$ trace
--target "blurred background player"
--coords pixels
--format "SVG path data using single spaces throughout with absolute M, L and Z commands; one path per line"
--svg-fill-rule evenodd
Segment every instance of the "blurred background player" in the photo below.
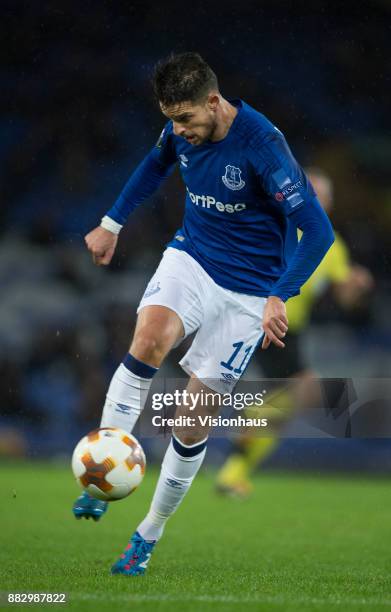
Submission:
M 298 382 L 293 385 L 285 385 L 281 381 L 281 388 L 273 393 L 261 410 L 263 417 L 269 417 L 269 431 L 273 434 L 266 437 L 254 435 L 254 429 L 243 433 L 233 444 L 231 451 L 217 476 L 216 487 L 220 493 L 241 497 L 245 497 L 252 492 L 251 473 L 270 456 L 279 444 L 281 430 L 296 413 L 310 406 L 314 387 L 308 383 L 320 374 L 314 372 L 304 358 L 301 343 L 303 333 L 309 323 L 312 311 L 319 297 L 329 288 L 338 304 L 345 309 L 349 310 L 359 306 L 362 298 L 373 286 L 373 278 L 368 268 L 350 262 L 349 249 L 342 237 L 336 231 L 335 241 L 319 266 L 301 289 L 300 295 L 291 298 L 286 304 L 289 324 L 285 349 L 280 351 L 274 344 L 268 351 L 258 350 L 253 360 L 258 362 L 266 379 L 284 379 L 292 377 Z M 325 211 L 329 213 L 333 205 L 333 184 L 329 175 L 322 168 L 310 167 L 305 170 Z M 256 408 L 250 408 L 247 413 L 251 414 Z

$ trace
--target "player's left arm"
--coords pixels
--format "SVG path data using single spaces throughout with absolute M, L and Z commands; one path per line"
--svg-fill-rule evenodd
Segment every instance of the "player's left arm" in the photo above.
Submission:
M 282 340 L 288 328 L 288 321 L 286 316 L 285 303 L 290 297 L 299 294 L 301 286 L 307 281 L 320 263 L 334 241 L 334 236 L 331 224 L 327 216 L 315 196 L 290 215 L 290 221 L 304 233 L 284 273 L 272 288 L 264 312 L 263 325 L 265 336 L 262 347 L 267 348 L 272 342 L 283 349 L 284 345 Z
M 267 348 L 272 342 L 283 349 L 284 345 L 283 339 L 288 328 L 285 303 L 289 298 L 299 294 L 301 286 L 308 280 L 323 258 L 334 241 L 334 233 L 329 219 L 320 204 L 312 187 L 302 169 L 293 156 L 282 134 L 277 130 L 263 141 L 259 153 L 258 172 L 263 188 L 270 198 L 270 205 L 277 207 L 293 226 L 302 230 L 302 237 L 289 260 L 285 271 L 272 288 L 264 310 L 263 327 L 265 333 L 262 348 Z

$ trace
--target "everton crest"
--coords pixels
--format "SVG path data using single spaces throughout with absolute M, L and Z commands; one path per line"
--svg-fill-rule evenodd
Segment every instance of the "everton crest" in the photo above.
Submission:
M 228 164 L 225 168 L 225 175 L 221 177 L 224 185 L 228 188 L 232 190 L 238 190 L 242 189 L 245 185 L 245 181 L 242 180 L 241 176 L 241 172 L 240 168 Z

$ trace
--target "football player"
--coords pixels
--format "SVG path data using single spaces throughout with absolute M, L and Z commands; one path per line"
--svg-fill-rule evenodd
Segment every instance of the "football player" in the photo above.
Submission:
M 156 144 L 133 173 L 116 202 L 103 218 L 100 225 L 86 236 L 86 243 L 96 265 L 108 265 L 116 249 L 119 232 L 134 209 L 153 193 L 178 164 L 186 189 L 185 209 L 182 227 L 175 233 L 141 299 L 135 331 L 127 354 L 112 378 L 103 410 L 101 427 L 109 426 L 132 430 L 144 406 L 152 379 L 169 351 L 187 336 L 195 332 L 191 346 L 179 364 L 189 376 L 187 391 L 195 396 L 202 391 L 231 392 L 260 343 L 265 350 L 272 344 L 284 349 L 288 323 L 285 302 L 297 294 L 322 260 L 334 240 L 331 224 L 303 170 L 295 159 L 280 129 L 262 114 L 240 99 L 227 99 L 221 94 L 216 76 L 207 63 L 196 52 L 171 56 L 157 65 L 154 78 L 155 95 L 167 122 Z M 201 427 L 185 432 L 175 429 L 165 455 L 150 509 L 131 538 L 126 550 L 112 568 L 112 572 L 129 575 L 143 574 L 155 545 L 162 536 L 167 521 L 182 501 L 201 465 L 206 452 L 208 427 Z M 75 504 L 74 513 L 79 516 L 102 515 L 107 506 L 85 494 Z M 217 414 L 219 401 L 197 406 L 199 416 Z M 182 403 L 177 408 L 177 415 L 186 415 L 190 409 Z M 302 231 L 301 241 L 297 240 L 297 228 Z

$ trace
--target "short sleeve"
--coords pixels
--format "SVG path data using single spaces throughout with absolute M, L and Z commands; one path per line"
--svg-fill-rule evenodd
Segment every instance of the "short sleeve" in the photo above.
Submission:
M 258 143 L 254 150 L 253 164 L 263 190 L 283 214 L 287 216 L 313 199 L 315 195 L 313 188 L 301 167 L 297 162 L 292 153 L 282 133 L 276 129 L 273 133 L 269 134 Z

